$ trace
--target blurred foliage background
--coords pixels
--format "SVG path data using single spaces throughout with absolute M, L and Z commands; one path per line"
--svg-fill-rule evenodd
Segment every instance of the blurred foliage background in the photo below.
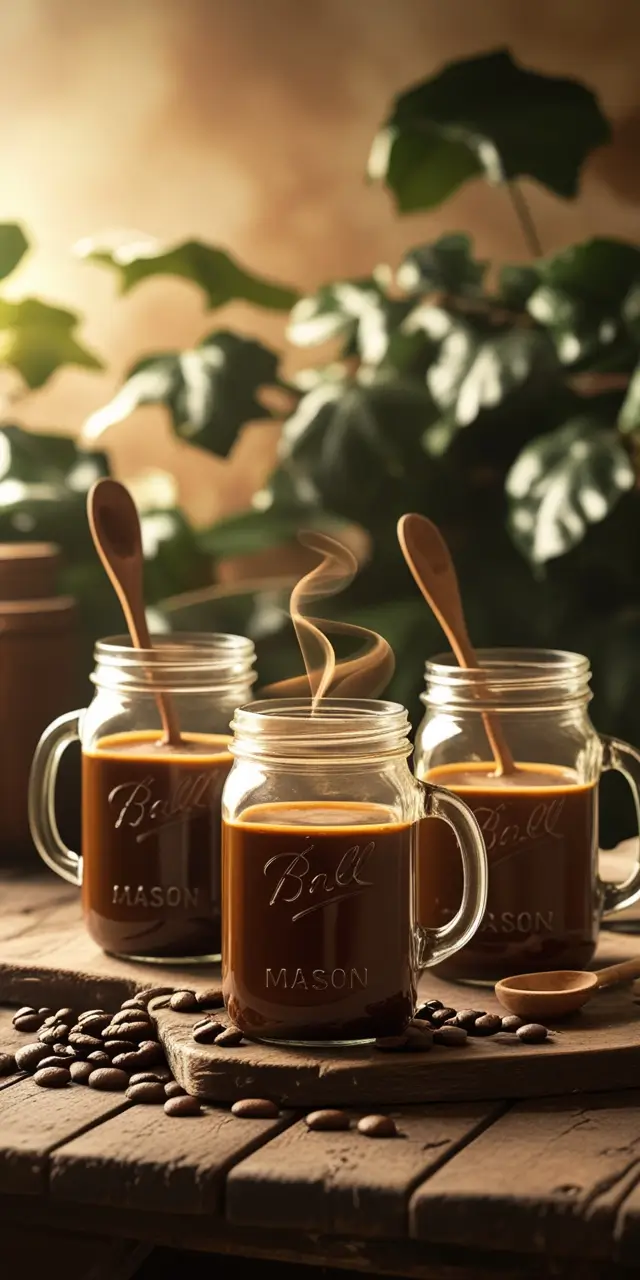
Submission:
M 122 294 L 143 287 L 148 278 L 170 274 L 194 285 L 212 312 L 233 300 L 288 315 L 287 341 L 304 352 L 308 364 L 293 378 L 282 375 L 282 353 L 240 333 L 213 327 L 196 347 L 147 355 L 131 369 L 114 398 L 90 417 L 78 442 L 21 429 L 20 403 L 66 363 L 99 369 L 101 360 L 82 343 L 80 316 L 38 299 L 0 300 L 0 355 L 7 379 L 6 418 L 0 430 L 0 539 L 54 540 L 64 549 L 64 586 L 80 600 L 88 655 L 94 638 L 122 628 L 118 610 L 91 548 L 85 517 L 85 494 L 96 476 L 108 473 L 108 431 L 142 404 L 162 404 L 175 434 L 193 447 L 225 458 L 248 422 L 281 423 L 277 465 L 248 510 L 198 529 L 177 506 L 171 477 L 150 473 L 134 490 L 142 515 L 149 601 L 155 626 L 243 631 L 255 638 L 263 684 L 293 673 L 302 665 L 285 612 L 291 575 L 224 586 L 219 568 L 230 559 L 290 547 L 301 527 L 326 527 L 353 542 L 362 570 L 347 594 L 331 603 L 333 614 L 382 632 L 397 652 L 397 671 L 389 693 L 407 704 L 417 720 L 424 662 L 443 642 L 405 567 L 394 536 L 397 517 L 407 509 L 426 513 L 440 525 L 455 555 L 473 642 L 568 647 L 588 653 L 594 668 L 594 718 L 599 728 L 640 743 L 640 522 L 637 489 L 640 418 L 640 248 L 619 240 L 596 238 L 545 257 L 520 180 L 534 180 L 562 201 L 577 198 L 583 162 L 610 139 L 610 127 L 593 92 L 575 80 L 538 74 L 501 49 L 445 67 L 395 98 L 370 148 L 368 179 L 386 186 L 399 214 L 437 208 L 467 182 L 480 178 L 507 193 L 529 250 L 526 261 L 497 269 L 476 257 L 470 237 L 454 231 L 408 252 L 399 264 L 374 264 L 368 277 L 331 281 L 304 297 L 291 286 L 253 275 L 222 249 L 194 239 L 167 246 L 148 240 L 82 242 L 88 268 L 115 271 Z M 7 223 L 0 228 L 0 277 L 7 280 L 29 247 L 22 227 Z

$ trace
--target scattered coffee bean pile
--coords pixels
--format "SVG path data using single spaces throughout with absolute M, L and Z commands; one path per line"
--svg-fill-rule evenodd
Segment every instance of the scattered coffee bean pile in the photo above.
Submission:
M 19 1070 L 31 1075 L 35 1083 L 42 1088 L 59 1089 L 74 1084 L 82 1084 L 99 1091 L 123 1092 L 129 1101 L 138 1105 L 163 1106 L 166 1114 L 173 1117 L 194 1117 L 202 1114 L 202 1107 L 198 1099 L 189 1095 L 173 1077 L 157 1035 L 148 1006 L 152 999 L 164 997 L 173 1010 L 185 1013 L 222 1009 L 224 1004 L 221 988 L 217 987 L 198 992 L 154 986 L 124 1001 L 116 1013 L 100 1009 L 91 1009 L 78 1013 L 66 1006 L 61 1009 L 21 1007 L 13 1017 L 13 1025 L 20 1032 L 38 1037 L 11 1054 L 0 1053 L 0 1076 Z M 207 1014 L 194 1028 L 194 1037 L 202 1043 L 238 1045 L 243 1035 L 236 1029 Z M 279 1114 L 278 1105 L 267 1099 L 245 1099 L 232 1106 L 233 1115 L 246 1118 L 276 1118 Z
M 351 1129 L 351 1119 L 348 1113 L 338 1109 L 324 1109 L 309 1113 L 305 1118 L 305 1123 L 310 1130 L 317 1131 L 345 1131 Z M 388 1137 L 397 1136 L 398 1130 L 392 1117 L 388 1115 L 370 1115 L 359 1118 L 356 1126 L 359 1133 L 369 1137 Z
M 458 1010 L 443 1005 L 441 1001 L 435 999 L 426 1002 L 419 1007 L 404 1034 L 377 1039 L 374 1046 L 382 1052 L 406 1052 L 427 1051 L 435 1045 L 457 1047 L 465 1045 L 470 1037 L 481 1037 L 492 1036 L 500 1032 L 515 1034 L 522 1043 L 538 1044 L 548 1040 L 548 1029 L 540 1024 L 526 1024 L 515 1015 L 504 1016 L 470 1008 Z

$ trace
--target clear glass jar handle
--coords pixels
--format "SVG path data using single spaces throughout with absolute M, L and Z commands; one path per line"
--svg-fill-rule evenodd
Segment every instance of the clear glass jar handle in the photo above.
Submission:
M 463 868 L 463 894 L 460 907 L 456 915 L 442 927 L 434 928 L 416 924 L 414 929 L 419 967 L 423 968 L 442 962 L 465 945 L 475 933 L 481 922 L 486 908 L 488 888 L 488 864 L 485 844 L 480 827 L 471 809 L 454 794 L 438 786 L 420 781 L 424 796 L 424 816 L 443 819 L 454 831 L 460 850 Z
M 620 883 L 600 881 L 603 914 L 611 913 L 631 905 L 640 898 L 640 753 L 627 743 L 606 735 L 601 735 L 603 751 L 602 771 L 618 771 L 624 776 L 630 787 L 634 802 L 637 822 L 636 859 L 632 872 L 626 880 Z
M 61 758 L 67 746 L 79 739 L 79 728 L 82 711 L 73 711 L 58 718 L 50 724 L 41 737 L 35 752 L 30 772 L 28 802 L 29 821 L 32 838 L 40 856 L 49 867 L 64 879 L 77 886 L 82 884 L 82 857 L 68 848 L 63 842 L 58 828 L 55 811 L 55 791 L 57 774 Z

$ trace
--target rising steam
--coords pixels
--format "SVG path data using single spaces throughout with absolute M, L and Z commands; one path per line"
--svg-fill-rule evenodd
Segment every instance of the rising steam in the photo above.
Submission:
M 305 610 L 317 601 L 337 594 L 349 586 L 357 572 L 358 564 L 352 552 L 330 536 L 319 532 L 304 532 L 299 534 L 299 542 L 322 557 L 321 562 L 306 574 L 294 587 L 290 600 L 290 614 L 306 668 L 306 676 L 294 677 L 270 686 L 262 692 L 279 696 L 306 696 L 311 691 L 313 711 L 324 696 L 355 697 L 377 697 L 392 677 L 395 667 L 394 654 L 388 642 L 376 632 L 347 622 L 333 622 L 310 616 Z M 350 636 L 362 643 L 353 657 L 338 662 L 329 635 Z

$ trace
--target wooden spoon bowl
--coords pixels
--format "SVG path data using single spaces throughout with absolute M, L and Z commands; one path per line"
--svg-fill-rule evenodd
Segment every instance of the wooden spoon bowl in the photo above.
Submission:
M 496 984 L 495 993 L 498 1001 L 512 1013 L 527 1019 L 538 1018 L 551 1019 L 561 1017 L 582 1007 L 600 989 L 628 981 L 640 976 L 640 957 L 608 966 L 596 972 L 568 970 L 517 975 L 503 979 Z

